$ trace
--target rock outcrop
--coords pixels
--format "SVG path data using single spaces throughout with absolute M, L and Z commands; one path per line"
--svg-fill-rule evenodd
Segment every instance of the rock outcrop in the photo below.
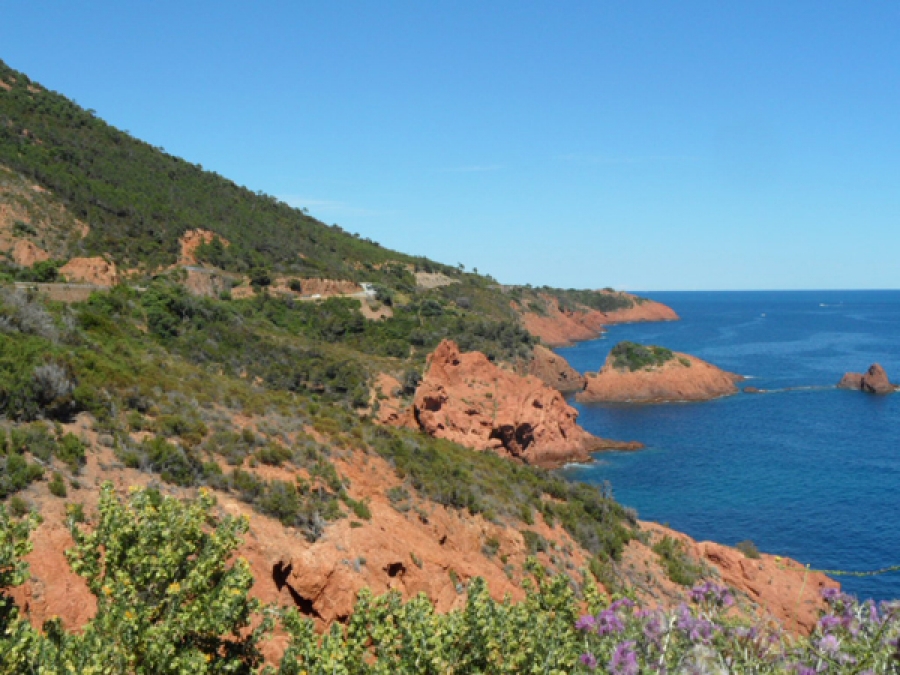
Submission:
M 679 316 L 670 307 L 657 302 L 625 294 L 633 300 L 633 307 L 607 312 L 586 308 L 570 311 L 561 309 L 556 299 L 548 295 L 543 295 L 544 312 L 524 311 L 518 307 L 521 322 L 525 329 L 551 347 L 568 346 L 576 342 L 594 339 L 603 333 L 605 325 L 640 322 L 678 320 Z
M 640 527 L 649 538 L 646 542 L 635 540 L 629 543 L 624 554 L 621 567 L 645 603 L 672 606 L 686 600 L 689 590 L 668 580 L 651 546 L 665 536 L 679 542 L 690 560 L 711 572 L 712 577 L 729 586 L 736 592 L 737 612 L 744 616 L 772 617 L 786 629 L 794 633 L 809 634 L 815 627 L 822 610 L 827 607 L 820 594 L 824 588 L 839 588 L 839 584 L 822 573 L 811 571 L 793 559 L 762 553 L 752 559 L 735 548 L 708 541 L 698 542 L 684 534 L 655 523 L 641 522 Z M 651 578 L 652 592 L 648 593 L 642 587 L 647 576 Z
M 878 364 L 873 364 L 866 373 L 846 373 L 838 384 L 838 388 L 857 390 L 874 394 L 887 394 L 895 392 L 898 386 L 891 383 L 883 367 Z
M 22 239 L 15 241 L 12 251 L 12 258 L 15 263 L 22 267 L 31 267 L 37 263 L 50 259 L 49 253 L 27 240 Z
M 568 462 L 589 460 L 591 451 L 609 448 L 636 449 L 640 444 L 623 444 L 598 438 L 587 432 L 577 424 L 577 411 L 567 404 L 561 393 L 532 376 L 520 376 L 494 365 L 480 352 L 462 353 L 454 342 L 445 339 L 431 355 L 425 376 L 414 397 L 413 412 L 417 426 L 430 435 L 447 439 L 477 450 L 488 450 L 532 464 L 544 466 L 558 466 Z
M 671 359 L 662 364 L 637 370 L 616 367 L 612 353 L 599 373 L 587 373 L 587 383 L 585 389 L 575 397 L 580 402 L 637 402 L 642 403 L 680 401 L 703 401 L 737 393 L 736 383 L 744 377 L 723 370 L 698 358 L 686 354 L 674 352 Z
M 535 376 L 547 385 L 565 394 L 578 392 L 584 389 L 586 382 L 584 376 L 570 366 L 566 360 L 545 347 L 539 345 L 534 347 L 532 359 L 528 365 L 528 374 Z
M 115 263 L 107 260 L 102 257 L 72 258 L 58 272 L 70 282 L 85 283 L 103 287 L 113 287 L 119 282 L 119 275 Z

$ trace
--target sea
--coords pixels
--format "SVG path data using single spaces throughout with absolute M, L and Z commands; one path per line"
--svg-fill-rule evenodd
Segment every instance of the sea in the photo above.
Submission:
M 611 347 L 623 340 L 659 345 L 696 356 L 749 379 L 740 385 L 758 387 L 767 393 L 737 395 L 699 403 L 632 404 L 573 404 L 580 412 L 579 422 L 589 431 L 605 438 L 642 441 L 646 450 L 598 453 L 593 464 L 566 467 L 563 472 L 569 479 L 610 484 L 618 501 L 637 510 L 641 519 L 664 523 L 695 538 L 731 545 L 750 539 L 760 551 L 794 558 L 812 569 L 867 572 L 900 565 L 900 393 L 880 397 L 834 387 L 846 371 L 864 372 L 873 362 L 882 364 L 893 381 L 900 381 L 900 291 L 664 292 L 642 294 L 674 308 L 681 321 L 611 326 L 603 338 L 556 350 L 579 372 L 600 370 Z M 869 577 L 837 576 L 845 591 L 862 598 L 900 599 L 899 571 Z

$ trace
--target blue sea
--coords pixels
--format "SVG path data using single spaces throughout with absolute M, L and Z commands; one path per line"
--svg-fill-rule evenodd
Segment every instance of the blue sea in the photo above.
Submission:
M 609 481 L 619 502 L 635 508 L 642 519 L 665 523 L 696 538 L 732 545 L 749 538 L 761 551 L 792 557 L 816 569 L 871 570 L 900 564 L 900 395 L 874 396 L 834 388 L 845 371 L 865 371 L 874 361 L 883 365 L 893 381 L 900 381 L 900 291 L 811 291 L 807 292 L 665 292 L 644 294 L 674 308 L 682 318 L 680 322 L 635 324 L 611 327 L 604 338 L 557 350 L 580 372 L 599 370 L 612 346 L 623 340 L 660 345 L 700 357 L 724 369 L 750 377 L 742 386 L 755 386 L 771 393 L 737 395 L 708 402 L 642 405 L 576 404 L 583 427 L 603 437 L 644 442 L 646 450 L 597 454 L 595 465 L 565 469 L 567 477 L 594 483 Z M 863 598 L 900 599 L 900 572 L 866 578 L 838 577 L 846 590 Z

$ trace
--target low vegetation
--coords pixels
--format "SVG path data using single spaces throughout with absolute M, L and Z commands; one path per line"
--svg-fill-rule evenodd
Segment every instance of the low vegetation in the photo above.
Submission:
M 611 350 L 611 356 L 613 360 L 613 365 L 616 369 L 634 371 L 650 369 L 663 365 L 673 359 L 675 355 L 671 350 L 657 346 L 646 346 L 627 341 L 622 341 Z

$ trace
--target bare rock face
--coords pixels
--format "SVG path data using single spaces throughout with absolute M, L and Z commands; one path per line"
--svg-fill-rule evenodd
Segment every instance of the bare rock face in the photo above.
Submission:
M 578 392 L 584 389 L 586 382 L 585 378 L 573 368 L 569 364 L 565 359 L 544 347 L 539 345 L 534 348 L 533 357 L 528 370 L 529 374 L 535 376 L 547 385 L 565 394 Z
M 580 402 L 638 402 L 642 403 L 676 401 L 703 401 L 737 393 L 736 382 L 743 380 L 742 376 L 727 372 L 698 358 L 685 354 L 674 352 L 672 358 L 663 364 L 637 370 L 617 368 L 613 356 L 609 356 L 604 366 L 599 373 L 588 373 L 585 390 L 575 397 Z
M 417 425 L 428 434 L 453 441 L 477 450 L 488 450 L 532 464 L 544 466 L 556 466 L 573 461 L 588 461 L 592 451 L 624 445 L 594 437 L 577 424 L 577 411 L 566 403 L 561 393 L 549 387 L 534 376 L 520 376 L 494 365 L 480 352 L 462 353 L 454 342 L 445 339 L 430 356 L 428 370 L 414 397 L 413 411 Z M 631 450 L 635 444 L 624 444 Z
M 865 374 L 857 373 L 846 373 L 838 384 L 838 388 L 857 390 L 874 394 L 888 394 L 897 391 L 897 386 L 891 383 L 883 367 L 878 364 L 873 364 Z
M 103 287 L 113 287 L 119 282 L 119 275 L 115 263 L 107 260 L 102 257 L 94 257 L 82 258 L 72 258 L 58 272 L 71 282 L 85 283 Z
M 669 537 L 681 543 L 688 557 L 711 572 L 710 577 L 731 587 L 736 595 L 737 602 L 736 611 L 743 616 L 767 617 L 775 620 L 791 633 L 807 635 L 813 631 L 822 612 L 827 606 L 822 597 L 822 589 L 840 587 L 838 583 L 820 572 L 812 571 L 800 563 L 788 558 L 762 553 L 756 558 L 750 558 L 737 549 L 708 541 L 697 542 L 684 534 L 655 523 L 641 522 L 640 527 L 649 538 L 648 544 L 636 539 L 630 542 L 623 557 L 626 574 L 638 589 L 638 596 L 649 605 L 656 601 L 654 594 L 644 597 L 641 588 L 647 575 L 652 575 L 655 585 L 659 586 L 656 596 L 668 598 L 664 603 L 673 606 L 686 599 L 688 589 L 667 582 L 665 571 L 656 567 L 658 559 L 650 547 L 662 537 Z

